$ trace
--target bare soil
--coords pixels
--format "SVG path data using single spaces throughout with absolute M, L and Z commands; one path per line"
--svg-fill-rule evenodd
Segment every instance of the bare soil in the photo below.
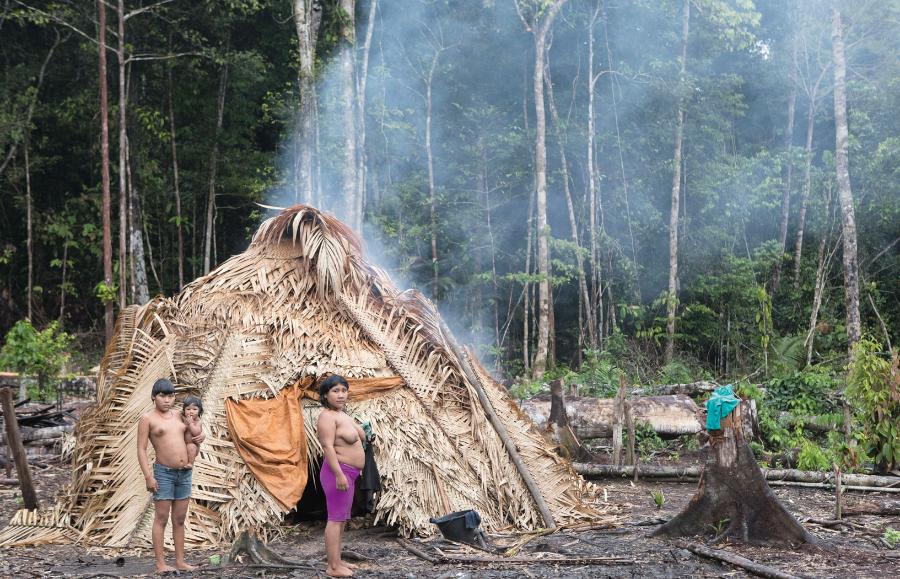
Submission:
M 697 483 L 666 483 L 608 480 L 600 482 L 610 504 L 622 507 L 622 525 L 614 529 L 558 532 L 531 540 L 516 556 L 529 559 L 526 564 L 503 562 L 470 564 L 452 563 L 433 564 L 415 556 L 398 543 L 395 530 L 383 527 L 365 528 L 364 520 L 355 520 L 347 532 L 344 547 L 372 560 L 359 563 L 358 578 L 431 577 L 444 579 L 526 577 L 614 578 L 637 577 L 749 577 L 743 570 L 696 556 L 672 542 L 648 538 L 656 520 L 670 518 L 681 510 L 693 494 Z M 791 574 L 808 577 L 895 577 L 900 566 L 900 549 L 891 550 L 880 541 L 886 527 L 900 528 L 900 517 L 859 516 L 846 519 L 849 524 L 831 529 L 807 522 L 806 527 L 823 542 L 822 548 L 794 550 L 723 543 L 715 546 Z M 152 555 L 148 550 L 87 549 L 73 544 L 5 549 L 0 562 L 0 577 L 132 577 L 153 575 Z M 190 562 L 204 566 L 196 571 L 179 575 L 189 577 L 297 577 L 324 576 L 323 523 L 317 522 L 286 526 L 284 536 L 270 543 L 271 549 L 287 557 L 314 565 L 315 572 L 308 569 L 272 571 L 239 564 L 226 569 L 209 563 L 210 556 L 226 554 L 227 548 L 188 552 Z M 791 513 L 801 520 L 833 518 L 834 496 L 825 490 L 793 487 L 772 487 L 776 495 Z M 45 467 L 32 466 L 40 502 L 48 506 L 69 477 L 69 466 L 45 461 Z M 434 538 L 413 543 L 426 553 L 473 557 L 493 557 L 487 553 Z M 7 522 L 19 507 L 17 487 L 0 487 L 0 522 Z M 569 558 L 617 558 L 621 561 L 598 564 L 563 565 L 542 559 L 561 556 Z M 848 509 L 861 502 L 893 497 L 884 494 L 848 492 L 845 496 Z M 497 535 L 490 537 L 498 547 L 511 544 L 520 537 Z M 666 500 L 658 511 L 649 492 L 662 490 Z

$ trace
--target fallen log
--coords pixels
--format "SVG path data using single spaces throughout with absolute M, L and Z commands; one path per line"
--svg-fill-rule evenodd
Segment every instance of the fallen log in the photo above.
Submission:
M 893 516 L 900 515 L 900 500 L 889 500 L 876 503 L 863 503 L 855 505 L 851 508 L 845 508 L 843 512 L 843 516 L 860 516 L 864 515 L 879 516 Z
M 779 481 L 823 484 L 822 488 L 834 487 L 834 472 L 805 471 L 794 469 L 761 469 L 767 481 Z M 640 475 L 645 478 L 657 479 L 668 478 L 690 481 L 699 479 L 702 468 L 698 466 L 677 467 L 673 466 L 640 465 Z M 842 473 L 842 487 L 851 489 L 855 487 L 896 489 L 900 489 L 900 477 Z M 602 478 L 629 477 L 633 476 L 633 466 L 616 467 L 611 465 L 580 463 L 574 463 L 575 471 L 587 478 Z
M 660 395 L 683 395 L 691 397 L 696 397 L 713 392 L 719 386 L 714 382 L 702 381 L 691 383 L 666 385 L 655 388 L 656 393 Z
M 768 566 L 757 563 L 735 554 L 722 550 L 714 549 L 695 543 L 689 543 L 680 541 L 675 544 L 680 548 L 686 549 L 698 555 L 730 564 L 736 566 L 759 576 L 774 579 L 798 579 L 798 577 Z
M 0 486 L 17 486 L 19 485 L 19 481 L 18 479 L 10 478 L 0 478 Z
M 61 425 L 41 428 L 20 428 L 21 442 L 26 443 L 43 440 L 59 438 L 63 437 L 66 433 L 72 433 L 76 425 L 72 424 Z M 0 444 L 6 444 L 6 436 L 0 433 Z
M 699 432 L 702 428 L 697 416 L 699 408 L 694 401 L 682 395 L 633 398 L 629 402 L 635 422 L 649 425 L 658 435 L 671 437 Z M 565 408 L 569 423 L 578 439 L 609 438 L 613 433 L 615 399 L 600 399 L 591 397 L 565 396 Z M 540 429 L 546 428 L 551 406 L 551 396 L 542 395 L 523 401 L 520 407 Z

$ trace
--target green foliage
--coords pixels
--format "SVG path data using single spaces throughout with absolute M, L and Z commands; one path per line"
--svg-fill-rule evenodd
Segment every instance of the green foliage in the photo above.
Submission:
M 614 396 L 618 389 L 620 380 L 625 374 L 616 364 L 613 356 L 610 352 L 588 349 L 584 351 L 584 360 L 579 373 L 575 375 L 575 379 L 578 383 L 583 384 L 583 394 L 598 397 L 609 397 Z
M 652 456 L 666 448 L 666 443 L 655 431 L 650 425 L 643 422 L 637 421 L 635 424 L 635 445 L 638 455 L 641 459 L 646 461 L 650 460 Z
M 797 461 L 798 467 L 803 470 L 820 471 L 826 471 L 831 469 L 834 462 L 831 456 L 817 444 L 808 440 L 804 440 L 801 446 Z
M 542 380 L 525 380 L 525 381 L 515 383 L 509 390 L 510 395 L 516 399 L 521 400 L 528 399 L 539 394 L 549 392 L 546 381 Z
M 19 320 L 6 335 L 5 342 L 0 352 L 0 367 L 15 371 L 22 374 L 38 376 L 39 393 L 43 398 L 46 381 L 59 376 L 69 357 L 67 350 L 72 340 L 71 336 L 60 330 L 58 322 L 52 322 L 43 331 L 37 331 L 28 320 Z
M 887 527 L 884 532 L 882 539 L 891 549 L 895 549 L 900 543 L 900 530 L 896 530 L 891 527 Z
M 876 469 L 882 472 L 894 470 L 900 463 L 900 374 L 897 351 L 893 352 L 890 361 L 879 355 L 880 343 L 870 339 L 863 339 L 854 346 L 849 367 L 848 382 L 846 393 L 849 402 L 856 412 L 856 419 L 863 424 L 866 450 L 874 460 Z
M 834 374 L 832 369 L 825 366 L 813 366 L 800 371 L 795 371 L 785 376 L 771 379 L 766 384 L 770 405 L 779 410 L 789 411 L 798 416 L 813 416 L 835 411 L 837 407 L 834 401 L 836 393 L 840 387 L 840 382 Z
M 115 281 L 108 285 L 105 281 L 99 281 L 95 287 L 95 296 L 104 304 L 116 302 L 118 298 L 118 285 Z
M 662 508 L 666 501 L 665 495 L 664 495 L 663 491 L 659 490 L 654 490 L 649 492 L 655 505 L 658 511 Z

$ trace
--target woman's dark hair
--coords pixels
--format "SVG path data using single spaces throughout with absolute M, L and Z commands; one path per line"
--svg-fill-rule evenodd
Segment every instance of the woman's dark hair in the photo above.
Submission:
M 347 381 L 343 376 L 336 374 L 332 374 L 320 382 L 318 389 L 320 403 L 326 408 L 331 408 L 326 399 L 326 396 L 331 389 L 339 385 L 343 385 L 349 389 L 349 385 Z
M 203 411 L 203 405 L 201 399 L 197 397 L 193 396 L 187 396 L 183 402 L 182 409 L 182 413 L 184 413 L 184 409 L 190 406 L 196 406 L 199 411 L 198 415 L 202 417 Z

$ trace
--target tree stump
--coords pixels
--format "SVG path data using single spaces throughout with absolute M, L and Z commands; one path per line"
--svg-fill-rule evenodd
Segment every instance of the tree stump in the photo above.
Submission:
M 781 504 L 770 489 L 743 435 L 740 404 L 721 423 L 722 429 L 710 431 L 710 445 L 706 452 L 705 467 L 701 475 L 697 492 L 682 512 L 654 532 L 653 536 L 675 537 L 714 534 L 716 541 L 726 538 L 755 543 L 797 545 L 818 542 Z
M 556 380 L 551 383 L 551 406 L 547 424 L 547 431 L 552 434 L 562 456 L 571 460 L 579 460 L 590 454 L 585 450 L 571 426 L 568 418 L 563 384 L 563 380 Z

